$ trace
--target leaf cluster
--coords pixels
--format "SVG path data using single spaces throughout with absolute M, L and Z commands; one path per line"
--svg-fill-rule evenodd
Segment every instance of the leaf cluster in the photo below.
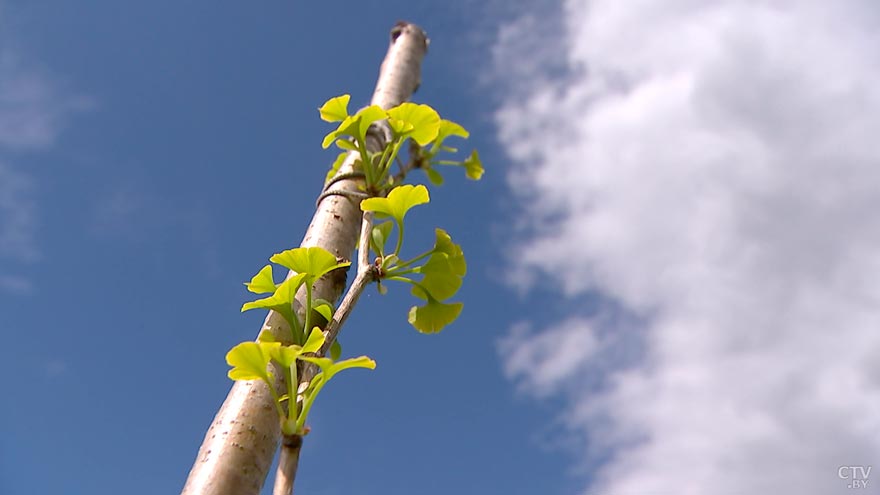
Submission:
M 311 327 L 309 320 L 313 309 L 329 321 L 333 312 L 333 306 L 330 302 L 323 300 L 312 301 L 312 287 L 317 280 L 331 271 L 349 266 L 350 262 L 340 262 L 328 251 L 319 247 L 299 247 L 274 254 L 269 261 L 289 269 L 289 275 L 282 283 L 276 284 L 273 277 L 272 266 L 267 264 L 245 285 L 250 292 L 260 294 L 271 293 L 271 296 L 245 303 L 241 308 L 242 312 L 253 309 L 267 309 L 275 311 L 282 315 L 288 323 L 292 331 L 291 340 L 301 345 L 305 338 L 304 329 Z M 303 312 L 303 322 L 299 319 L 293 307 L 296 294 L 303 285 L 306 290 L 306 305 L 309 310 Z
M 461 302 L 447 302 L 460 288 L 467 269 L 463 251 L 443 229 L 435 229 L 434 246 L 407 260 L 402 257 L 406 215 L 413 207 L 429 203 L 430 195 L 426 186 L 401 184 L 407 169 L 422 169 L 432 184 L 441 185 L 444 179 L 437 169 L 441 166 L 463 167 L 467 178 L 478 181 L 484 173 L 477 151 L 460 161 L 440 157 L 442 153 L 457 153 L 457 149 L 446 144 L 449 137 L 468 138 L 468 132 L 457 123 L 443 119 L 428 105 L 408 103 L 386 110 L 374 105 L 363 108 L 352 115 L 348 112 L 349 94 L 329 99 L 319 110 L 322 120 L 338 123 L 337 127 L 326 135 L 322 144 L 325 149 L 335 143 L 341 151 L 326 178 L 330 185 L 349 153 L 356 153 L 355 171 L 363 176 L 361 210 L 373 213 L 379 224 L 365 219 L 361 249 L 375 253 L 375 263 L 369 266 L 370 280 L 376 282 L 382 294 L 388 291 L 383 281 L 405 282 L 419 302 L 408 311 L 408 322 L 421 333 L 437 333 L 459 316 L 463 306 Z M 317 280 L 334 270 L 348 267 L 350 262 L 337 260 L 333 254 L 319 247 L 300 247 L 276 253 L 269 261 L 290 270 L 287 278 L 279 283 L 274 280 L 272 264 L 267 264 L 245 284 L 250 292 L 267 296 L 245 303 L 240 310 L 267 309 L 281 314 L 291 328 L 290 345 L 279 343 L 270 331 L 264 330 L 255 342 L 244 342 L 231 349 L 225 358 L 231 367 L 228 376 L 234 380 L 263 380 L 271 390 L 284 433 L 302 435 L 307 432 L 305 421 L 317 395 L 337 372 L 354 367 L 375 368 L 375 362 L 365 356 L 340 361 L 341 348 L 330 330 L 324 332 L 311 321 L 314 312 L 335 325 L 336 332 L 348 311 L 346 303 L 336 315 L 333 303 L 312 297 L 313 286 Z M 321 369 L 307 384 L 299 384 L 297 373 L 303 363 L 310 363 Z M 383 149 L 374 152 L 367 149 L 368 135 L 375 132 L 382 132 Z M 272 369 L 282 370 L 287 392 L 279 395 Z M 302 289 L 305 294 L 305 306 L 297 312 L 296 296 Z M 399 154 L 408 141 L 409 163 L 402 164 Z M 321 356 L 328 334 L 332 340 L 328 357 Z M 396 161 L 402 171 L 393 177 L 389 170 Z M 358 273 L 369 264 L 364 257 Z
M 338 361 L 338 356 L 327 358 L 313 355 L 325 344 L 325 337 L 319 328 L 315 327 L 303 345 L 283 345 L 275 340 L 271 333 L 264 330 L 255 342 L 243 342 L 232 348 L 226 355 L 226 361 L 232 367 L 228 373 L 229 378 L 236 380 L 261 380 L 266 383 L 272 395 L 282 426 L 283 433 L 287 435 L 304 435 L 308 432 L 305 422 L 317 396 L 329 380 L 340 371 L 350 368 L 362 368 L 375 369 L 376 362 L 365 356 Z M 321 371 L 313 377 L 309 384 L 291 400 L 290 393 L 279 395 L 275 385 L 275 378 L 269 365 L 273 360 L 285 374 L 286 390 L 298 390 L 297 369 L 297 360 L 317 365 Z M 287 413 L 282 407 L 287 401 Z
M 396 187 L 384 198 L 370 198 L 361 202 L 361 209 L 375 213 L 378 218 L 391 218 L 373 227 L 370 245 L 377 255 L 379 286 L 382 293 L 382 279 L 410 283 L 412 294 L 425 302 L 422 306 L 413 306 L 408 313 L 408 322 L 422 333 L 437 333 L 457 318 L 464 306 L 459 302 L 449 303 L 443 302 L 455 295 L 462 283 L 462 279 L 466 273 L 466 263 L 461 247 L 453 242 L 450 236 L 442 229 L 435 229 L 435 242 L 432 248 L 411 259 L 403 260 L 400 256 L 404 234 L 404 218 L 412 207 L 430 202 L 428 190 L 424 185 L 404 185 Z M 386 248 L 393 228 L 397 229 L 396 242 L 393 251 Z
M 334 177 L 349 152 L 357 152 L 359 156 L 358 166 L 365 175 L 365 189 L 371 195 L 381 195 L 396 184 L 389 172 L 392 164 L 399 159 L 399 154 L 405 143 L 411 139 L 409 167 L 423 169 L 431 182 L 437 185 L 443 184 L 443 176 L 436 170 L 437 166 L 456 166 L 464 168 L 468 178 L 474 180 L 482 178 L 483 170 L 478 154 L 475 150 L 464 160 L 441 159 L 438 155 L 442 152 L 455 153 L 457 149 L 446 144 L 447 138 L 454 136 L 466 138 L 470 135 L 463 127 L 453 121 L 442 119 L 436 111 L 428 105 L 405 102 L 386 111 L 379 106 L 373 105 L 361 109 L 351 116 L 348 112 L 350 95 L 345 94 L 328 100 L 319 110 L 321 118 L 328 122 L 339 122 L 336 128 L 325 136 L 322 145 L 325 149 L 334 144 L 344 151 L 339 154 L 327 176 L 328 182 Z M 366 147 L 367 135 L 370 129 L 385 125 L 391 136 L 384 148 L 377 152 L 370 152 Z

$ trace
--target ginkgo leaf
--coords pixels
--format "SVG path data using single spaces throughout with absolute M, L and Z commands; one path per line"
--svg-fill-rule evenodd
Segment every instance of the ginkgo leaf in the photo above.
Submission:
M 334 142 L 338 147 L 344 150 L 351 151 L 356 151 L 357 147 L 355 143 L 347 139 L 338 139 Z
M 438 186 L 443 185 L 444 179 L 441 173 L 434 169 L 429 167 L 423 167 L 423 169 L 431 183 Z
M 278 362 L 283 368 L 289 368 L 294 365 L 297 358 L 301 355 L 303 351 L 302 347 L 295 345 L 291 345 L 287 346 L 282 346 L 272 349 L 271 355 L 272 359 Z
M 322 147 L 325 149 L 329 147 L 334 141 L 343 136 L 355 136 L 359 127 L 359 121 L 360 119 L 353 116 L 348 116 L 338 125 L 336 129 L 327 134 L 322 141 Z
M 433 142 L 435 148 L 439 148 L 447 137 L 453 136 L 457 136 L 467 139 L 469 136 L 469 132 L 460 125 L 452 121 L 444 119 L 440 121 L 437 135 Z
M 244 342 L 235 346 L 227 353 L 226 358 L 227 363 L 233 368 L 228 371 L 229 378 L 236 380 L 246 380 L 261 379 L 268 382 L 272 381 L 272 375 L 267 369 L 273 350 L 279 348 L 281 344 L 276 342 Z
M 328 302 L 324 302 L 319 304 L 314 307 L 315 311 L 318 313 L 328 322 L 332 319 L 333 313 L 333 308 Z
M 337 361 L 341 355 L 342 351 L 342 347 L 338 339 L 334 340 L 330 347 L 330 357 L 332 361 Z
M 384 222 L 374 225 L 371 234 L 371 244 L 374 251 L 380 255 L 384 255 L 385 245 L 393 228 L 393 222 Z
M 465 276 L 467 271 L 466 262 L 463 252 L 460 245 L 454 243 L 448 233 L 442 229 L 437 228 L 435 231 L 435 242 L 433 252 L 445 253 L 448 257 L 449 262 L 452 269 L 453 273 L 461 277 Z
M 314 377 L 308 387 L 303 393 L 304 398 L 302 409 L 297 421 L 295 430 L 298 432 L 303 431 L 309 412 L 318 395 L 326 383 L 337 373 L 345 369 L 357 367 L 374 369 L 376 364 L 373 360 L 365 356 L 334 362 L 331 358 L 321 357 L 299 356 L 300 360 L 312 363 L 318 366 L 322 371 Z
M 372 211 L 393 217 L 398 223 L 402 223 L 405 215 L 409 209 L 417 205 L 428 203 L 430 200 L 428 190 L 422 185 L 404 185 L 393 188 L 386 198 L 370 198 L 366 199 L 361 202 L 361 209 L 364 211 Z
M 274 293 L 277 288 L 273 278 L 272 268 L 271 265 L 266 265 L 252 278 L 250 282 L 244 284 L 250 292 L 261 294 L 264 293 Z
M 350 262 L 337 263 L 335 256 L 327 250 L 320 247 L 300 247 L 281 252 L 274 255 L 270 258 L 270 261 L 286 267 L 299 274 L 307 274 L 311 279 L 315 280 L 333 269 L 350 265 Z
M 302 347 L 302 353 L 313 353 L 318 351 L 325 342 L 325 337 L 322 331 L 318 327 L 314 327 L 308 338 L 306 342 Z
M 377 105 L 371 105 L 358 111 L 355 115 L 359 120 L 358 126 L 359 136 L 363 140 L 370 125 L 375 122 L 387 118 L 387 112 Z
M 337 97 L 332 98 L 325 102 L 323 106 L 319 108 L 321 119 L 328 122 L 334 122 L 344 120 L 348 115 L 347 107 L 350 100 L 350 94 L 344 94 Z
M 466 173 L 466 177 L 473 180 L 478 180 L 483 176 L 484 171 L 477 151 L 473 150 L 470 156 L 461 163 L 465 167 Z
M 243 312 L 252 309 L 257 309 L 261 308 L 277 310 L 278 307 L 286 306 L 290 307 L 295 296 L 297 290 L 307 275 L 308 274 L 299 274 L 286 280 L 279 285 L 272 296 L 245 303 L 240 310 Z
M 416 270 L 425 276 L 412 290 L 413 294 L 424 299 L 431 297 L 440 301 L 450 298 L 456 293 L 462 284 L 462 279 L 460 275 L 455 274 L 448 256 L 444 253 L 437 253 L 433 254 L 427 263 Z
M 366 356 L 360 356 L 355 358 L 351 358 L 341 361 L 335 362 L 329 358 L 324 357 L 322 358 L 317 357 L 301 356 L 299 360 L 310 362 L 319 366 L 322 371 L 324 384 L 331 379 L 334 375 L 343 370 L 351 368 L 360 368 L 375 369 L 377 363 Z
M 408 317 L 409 323 L 422 333 L 436 333 L 440 331 L 447 325 L 453 322 L 460 314 L 463 307 L 463 303 L 443 303 L 429 297 L 426 305 L 422 306 L 415 306 L 410 309 Z
M 404 131 L 397 134 L 412 138 L 421 146 L 425 146 L 434 140 L 438 133 L 441 120 L 437 112 L 428 105 L 406 102 L 389 110 L 388 111 L 389 122 L 395 122 L 391 125 L 396 129 L 400 129 Z

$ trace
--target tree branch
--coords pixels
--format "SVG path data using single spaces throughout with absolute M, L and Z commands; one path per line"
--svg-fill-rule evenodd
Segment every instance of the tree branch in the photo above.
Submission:
M 258 495 L 265 480 L 281 435 L 279 420 L 268 387 L 260 381 L 236 381 L 207 432 L 182 492 L 187 495 Z M 399 23 L 392 30 L 389 48 L 381 68 L 371 103 L 387 109 L 406 101 L 419 85 L 420 66 L 428 45 L 425 33 L 415 24 Z M 350 259 L 355 246 L 361 214 L 357 203 L 339 195 L 328 195 L 321 200 L 302 242 L 303 247 L 320 246 L 342 259 Z M 338 270 L 316 282 L 313 297 L 335 302 L 345 288 L 345 271 Z M 279 341 L 289 343 L 290 331 L 283 317 L 270 311 L 262 327 L 270 330 Z M 358 180 L 353 178 L 337 182 L 336 187 L 342 191 L 358 192 Z M 337 173 L 342 174 L 354 172 L 355 156 L 350 154 Z M 372 152 L 381 150 L 385 143 L 367 141 Z M 275 370 L 275 377 L 284 376 Z
M 273 495 L 291 495 L 293 492 L 293 486 L 297 471 L 299 458 L 302 445 L 303 437 L 299 435 L 285 435 L 282 442 L 273 490 Z
M 364 212 L 360 237 L 360 245 L 358 249 L 358 263 L 356 276 L 351 286 L 346 293 L 342 301 L 325 329 L 325 342 L 317 354 L 322 357 L 327 353 L 342 327 L 352 311 L 364 289 L 372 282 L 376 280 L 376 267 L 369 259 L 369 246 L 373 223 L 373 211 Z M 314 374 L 315 366 L 310 366 L 311 373 L 305 369 L 301 383 L 309 383 Z

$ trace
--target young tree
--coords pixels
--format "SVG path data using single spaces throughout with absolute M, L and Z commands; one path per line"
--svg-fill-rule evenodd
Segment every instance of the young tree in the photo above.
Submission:
M 269 260 L 290 269 L 285 280 L 276 285 L 268 264 L 246 285 L 251 292 L 272 294 L 245 304 L 241 310 L 265 308 L 270 310 L 256 342 L 239 343 L 227 356 L 235 383 L 206 434 L 182 494 L 259 494 L 281 438 L 281 450 L 274 494 L 291 494 L 303 437 L 308 431 L 305 420 L 318 392 L 339 371 L 352 367 L 374 368 L 375 363 L 365 356 L 340 361 L 335 338 L 364 288 L 372 282 L 397 281 L 411 284 L 413 293 L 424 304 L 410 309 L 409 322 L 421 332 L 436 332 L 458 316 L 462 304 L 443 302 L 456 292 L 466 269 L 462 251 L 443 230 L 437 229 L 434 247 L 407 261 L 401 257 L 405 214 L 409 208 L 430 201 L 425 186 L 402 185 L 408 171 L 417 168 L 424 170 L 433 184 L 442 183 L 438 165 L 463 166 L 470 179 L 479 179 L 483 171 L 476 151 L 462 161 L 438 159 L 438 153 L 458 151 L 443 143 L 450 136 L 467 137 L 468 133 L 456 123 L 442 119 L 430 106 L 405 103 L 420 83 L 420 63 L 427 51 L 428 39 L 420 27 L 400 21 L 391 31 L 391 40 L 370 105 L 349 116 L 347 95 L 330 99 L 320 110 L 322 120 L 341 123 L 325 137 L 324 147 L 335 144 L 344 150 L 332 167 L 301 246 L 274 255 Z M 359 239 L 357 275 L 337 308 L 334 304 L 346 288 L 346 269 Z M 410 158 L 403 163 L 398 156 L 407 144 Z M 374 219 L 387 217 L 390 221 L 374 224 Z M 393 163 L 400 164 L 399 172 L 391 173 Z M 392 250 L 388 245 L 393 233 L 396 241 Z

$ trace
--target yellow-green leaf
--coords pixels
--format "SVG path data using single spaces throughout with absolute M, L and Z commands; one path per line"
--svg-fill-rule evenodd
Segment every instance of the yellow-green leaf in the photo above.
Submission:
M 427 203 L 430 201 L 428 190 L 422 185 L 403 185 L 393 188 L 386 198 L 370 198 L 366 199 L 361 202 L 361 209 L 364 211 L 372 211 L 393 217 L 398 223 L 402 223 L 407 211 L 414 206 Z
M 312 280 L 319 278 L 328 272 L 334 269 L 350 265 L 350 262 L 337 263 L 336 258 L 332 253 L 320 247 L 300 247 L 281 252 L 274 255 L 270 258 L 270 261 L 286 267 L 299 274 L 307 274 Z
M 400 121 L 394 126 L 404 130 L 401 134 L 411 138 L 421 146 L 425 146 L 435 139 L 439 131 L 441 119 L 436 111 L 428 105 L 406 102 L 389 110 L 388 115 L 390 120 Z M 409 124 L 412 126 L 408 130 L 405 124 Z
M 267 342 L 263 343 L 253 342 L 243 342 L 232 348 L 226 355 L 226 361 L 232 368 L 228 373 L 229 378 L 236 380 L 246 380 L 261 379 L 269 382 L 273 378 L 267 368 L 273 350 L 281 346 L 276 342 Z
M 426 305 L 422 306 L 415 306 L 410 309 L 408 320 L 417 330 L 423 333 L 437 333 L 447 325 L 453 322 L 460 314 L 463 307 L 463 303 L 442 303 L 428 296 L 428 301 Z
M 435 231 L 435 244 L 433 250 L 434 252 L 445 253 L 448 257 L 449 262 L 453 273 L 461 277 L 466 276 L 466 261 L 460 245 L 454 243 L 448 233 L 442 229 L 437 228 Z
M 257 309 L 261 308 L 278 310 L 279 307 L 290 307 L 295 296 L 297 290 L 304 280 L 307 274 L 299 274 L 286 280 L 278 286 L 272 296 L 245 303 L 241 309 L 242 312 L 253 309 Z
M 344 120 L 348 115 L 347 107 L 350 100 L 350 95 L 344 93 L 343 95 L 329 99 L 323 106 L 319 108 L 321 119 L 328 122 L 334 122 Z
M 473 150 L 470 156 L 461 163 L 465 167 L 466 173 L 466 177 L 473 180 L 478 180 L 482 177 L 484 170 L 477 151 Z
M 358 128 L 359 133 L 358 136 L 363 139 L 364 138 L 369 127 L 373 122 L 387 118 L 387 112 L 377 105 L 371 105 L 360 110 L 355 114 L 355 118 L 359 119 Z
M 452 121 L 444 119 L 440 121 L 437 135 L 434 141 L 436 146 L 440 146 L 447 137 L 452 136 L 457 136 L 467 139 L 469 136 L 469 132 L 460 125 Z
M 444 253 L 437 252 L 432 255 L 427 263 L 419 268 L 418 272 L 424 275 L 418 286 L 414 286 L 412 290 L 413 294 L 424 299 L 428 299 L 429 294 L 438 301 L 442 301 L 451 297 L 457 292 L 462 283 L 462 278 L 454 272 L 448 256 Z M 427 290 L 428 294 L 422 292 Z
M 251 281 L 245 284 L 247 288 L 250 292 L 261 294 L 262 293 L 274 293 L 277 288 L 276 284 L 274 282 L 271 265 L 265 265 L 251 280 Z
M 325 342 L 325 338 L 323 333 L 318 327 L 314 327 L 302 349 L 302 353 L 313 353 L 318 351 Z

